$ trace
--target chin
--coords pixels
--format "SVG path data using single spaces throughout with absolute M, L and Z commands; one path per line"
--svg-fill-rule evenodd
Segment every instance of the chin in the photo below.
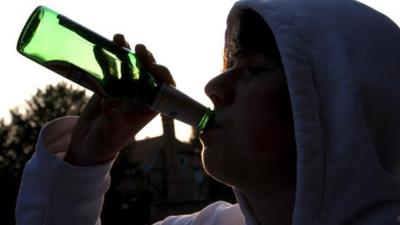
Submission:
M 214 154 L 211 153 L 216 151 L 217 150 L 209 147 L 203 146 L 203 149 L 201 153 L 201 156 L 203 167 L 206 173 L 211 176 L 215 178 L 216 178 L 217 174 L 222 170 L 223 165 L 221 162 L 222 160 Z
M 233 181 L 236 176 L 235 176 L 231 167 L 228 162 L 231 160 L 222 157 L 217 154 L 211 154 L 219 150 L 212 148 L 203 147 L 201 154 L 202 161 L 203 167 L 206 173 L 214 179 L 221 183 L 226 184 L 224 185 L 232 186 L 234 182 Z

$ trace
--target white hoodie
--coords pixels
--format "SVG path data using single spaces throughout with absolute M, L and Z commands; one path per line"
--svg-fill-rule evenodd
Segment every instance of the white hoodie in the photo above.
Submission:
M 362 4 L 352 0 L 245 0 L 237 3 L 229 14 L 228 23 L 236 18 L 240 10 L 251 9 L 263 16 L 273 32 L 280 51 L 289 88 L 294 120 L 297 155 L 297 175 L 296 198 L 293 221 L 293 225 L 388 225 L 400 224 L 400 148 L 400 30 L 393 22 L 383 15 Z M 35 155 L 26 166 L 18 200 L 16 217 L 18 225 L 53 224 L 68 224 L 81 225 L 100 224 L 99 218 L 104 194 L 110 182 L 109 171 L 111 163 L 94 167 L 82 168 L 69 165 L 58 158 L 45 147 L 40 135 Z M 169 217 L 156 224 L 181 225 L 185 224 L 220 225 L 257 225 L 247 206 L 246 201 L 240 193 L 236 192 L 239 204 L 231 205 L 224 202 L 217 202 L 194 214 Z M 44 128 L 68 136 L 72 130 L 63 129 L 65 123 L 74 123 L 76 119 L 70 117 L 55 121 Z

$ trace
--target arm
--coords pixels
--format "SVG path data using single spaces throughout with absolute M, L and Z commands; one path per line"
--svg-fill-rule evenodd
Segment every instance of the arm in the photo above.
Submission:
M 103 202 L 103 197 L 109 186 L 110 180 L 109 171 L 111 167 L 112 161 L 99 165 L 87 167 L 74 166 L 62 160 L 67 145 L 70 138 L 71 130 L 72 125 L 76 123 L 78 117 L 67 117 L 53 121 L 45 126 L 39 136 L 35 154 L 25 167 L 17 203 L 16 217 L 18 225 L 54 224 L 61 225 L 100 225 L 101 223 L 99 219 Z M 238 205 L 232 205 L 228 203 L 219 201 L 212 204 L 198 212 L 188 215 L 170 216 L 154 225 L 172 225 L 195 224 L 241 225 L 244 224 L 244 219 Z M 57 141 L 53 142 L 48 147 L 42 142 L 49 133 L 59 137 Z
M 24 171 L 17 203 L 16 217 L 18 225 L 51 224 L 83 224 L 87 225 L 100 224 L 99 214 L 100 215 L 104 194 L 108 188 L 110 180 L 108 172 L 112 164 L 112 161 L 127 142 L 151 120 L 158 114 L 140 105 L 132 106 L 129 112 L 123 111 L 119 102 L 114 100 L 106 100 L 95 94 L 89 101 L 80 117 L 69 117 L 57 120 L 49 124 L 41 131 L 34 156 L 27 164 Z M 166 82 L 173 83 L 172 77 L 164 67 L 156 64 L 154 59 L 143 45 L 138 45 L 135 50 L 137 55 L 148 71 L 158 78 Z M 128 47 L 122 35 L 115 35 L 114 40 L 115 44 L 122 47 Z
M 44 127 L 40 133 L 36 147 L 36 151 L 30 161 L 26 164 L 17 201 L 16 216 L 16 221 L 18 225 L 50 224 L 68 224 L 81 225 L 100 224 L 99 218 L 103 201 L 103 197 L 109 186 L 110 181 L 109 172 L 112 163 L 111 161 L 104 164 L 88 167 L 84 167 L 74 166 L 63 161 L 62 158 L 67 148 L 73 126 L 77 121 L 78 117 L 66 117 L 51 122 Z M 43 141 L 49 133 L 58 137 L 46 147 Z

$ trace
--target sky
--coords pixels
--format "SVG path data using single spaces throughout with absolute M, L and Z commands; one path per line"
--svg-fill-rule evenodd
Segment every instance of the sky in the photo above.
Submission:
M 0 59 L 1 70 L 0 79 L 0 118 L 9 119 L 9 109 L 16 107 L 24 108 L 24 102 L 33 96 L 38 88 L 43 89 L 46 85 L 53 84 L 63 81 L 70 82 L 51 71 L 25 58 L 16 51 L 16 45 L 19 34 L 24 24 L 31 13 L 38 5 L 45 5 L 111 40 L 114 33 L 123 33 L 131 46 L 140 43 L 145 44 L 155 57 L 158 63 L 167 66 L 174 77 L 178 89 L 205 105 L 211 107 L 212 105 L 204 93 L 204 87 L 209 80 L 220 73 L 222 66 L 223 40 L 227 14 L 236 0 L 117 0 L 110 1 L 102 0 L 93 1 L 75 0 L 6 0 L 2 5 L 2 11 L 0 18 L 1 35 L 0 48 L 2 52 Z M 364 3 L 387 15 L 398 24 L 400 24 L 400 0 L 360 0 Z M 162 134 L 160 120 L 158 116 L 136 136 L 137 140 Z M 190 126 L 176 121 L 176 133 L 178 138 L 184 141 L 190 137 Z

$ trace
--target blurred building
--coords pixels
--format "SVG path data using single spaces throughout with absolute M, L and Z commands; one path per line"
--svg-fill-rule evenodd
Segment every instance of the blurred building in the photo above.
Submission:
M 137 225 L 148 224 L 162 219 L 169 215 L 191 213 L 199 210 L 211 202 L 218 200 L 234 201 L 234 197 L 230 188 L 218 183 L 205 174 L 201 164 L 199 143 L 185 143 L 176 139 L 173 119 L 162 116 L 163 135 L 134 142 L 121 152 L 120 159 L 116 161 L 111 173 L 113 182 L 105 202 L 102 218 L 104 225 L 113 224 L 124 224 Z
M 206 190 L 202 190 L 202 186 L 206 180 L 206 176 L 202 168 L 199 148 L 190 143 L 184 143 L 175 138 L 174 120 L 162 115 L 163 132 L 162 136 L 142 140 L 134 142 L 134 149 L 130 156 L 130 160 L 140 165 L 143 172 L 147 175 L 150 187 L 152 191 L 154 203 L 176 203 L 191 202 L 201 200 L 207 194 Z
M 188 213 L 196 211 L 204 206 L 208 195 L 208 178 L 204 172 L 201 163 L 199 147 L 192 143 L 185 143 L 178 140 L 175 135 L 174 120 L 168 117 L 162 116 L 163 135 L 158 137 L 150 138 L 134 142 L 133 149 L 128 157 L 130 161 L 137 165 L 141 170 L 147 180 L 147 187 L 151 196 L 151 203 L 149 207 L 150 213 L 150 220 L 155 221 L 163 218 L 168 215 L 180 213 Z M 136 182 L 132 179 L 131 182 Z

